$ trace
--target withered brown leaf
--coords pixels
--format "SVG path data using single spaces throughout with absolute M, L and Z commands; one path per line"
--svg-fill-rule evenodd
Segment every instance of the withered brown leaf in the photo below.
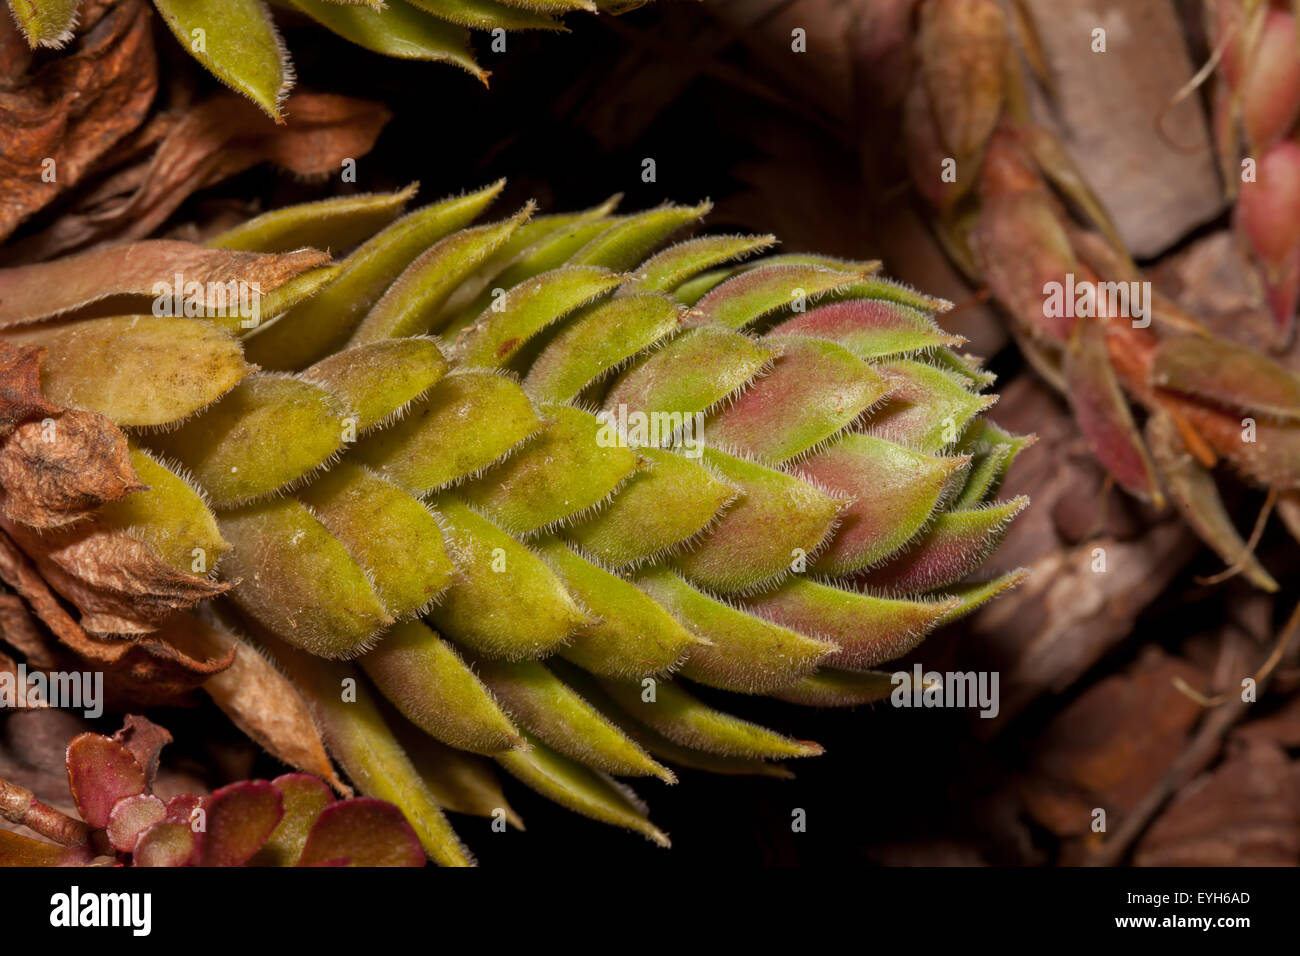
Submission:
M 130 635 L 151 633 L 178 611 L 186 610 L 225 591 L 232 585 L 198 577 L 165 565 L 147 545 L 123 531 L 106 528 L 94 521 L 44 535 L 0 517 L 0 526 L 30 557 L 46 582 L 81 612 L 81 628 L 93 634 Z
M 58 528 L 90 516 L 99 506 L 145 488 L 136 475 L 130 461 L 129 449 L 124 434 L 101 414 L 79 410 L 65 410 L 47 422 L 32 420 L 23 423 L 0 442 L 0 508 L 9 519 L 38 529 Z
M 28 61 L 13 45 L 11 34 L 18 32 L 10 17 L 3 17 L 2 70 L 9 82 L 0 93 L 0 140 L 6 144 L 0 162 L 0 239 L 9 235 L 21 221 L 76 184 L 115 143 L 143 122 L 157 90 L 157 68 L 150 23 L 150 7 L 144 0 L 125 0 L 117 4 L 83 3 L 79 36 L 73 50 L 40 66 L 34 73 L 25 73 Z
M 129 714 L 124 717 L 124 725 L 114 734 L 113 739 L 127 748 L 135 757 L 145 772 L 146 787 L 152 788 L 158 769 L 162 748 L 173 740 L 172 735 L 164 728 L 141 716 Z
M 47 401 L 41 391 L 40 374 L 42 349 L 35 346 L 16 346 L 0 341 L 0 436 L 8 434 L 18 423 L 37 416 L 46 417 L 57 413 L 58 409 Z
M 157 703 L 171 703 L 209 678 L 230 666 L 234 658 L 233 651 L 212 656 L 194 656 L 152 634 L 131 641 L 90 636 L 72 618 L 28 558 L 9 536 L 0 531 L 0 579 L 25 599 L 37 616 L 68 650 L 105 672 L 106 690 L 113 700 L 131 705 L 146 706 Z
M 1280 747 L 1263 739 L 1241 743 L 1220 767 L 1184 788 L 1164 813 L 1157 819 L 1136 849 L 1134 861 L 1138 866 L 1293 866 L 1300 862 L 1300 796 L 1289 759 Z
M 291 682 L 255 647 L 210 613 L 201 612 L 181 618 L 159 635 L 166 640 L 193 653 L 221 651 L 235 654 L 230 667 L 206 681 L 202 688 L 235 725 L 264 749 L 292 767 L 323 778 L 341 795 L 350 796 L 352 791 L 338 776 L 305 700 Z
M 270 292 L 301 272 L 329 262 L 329 254 L 308 248 L 275 255 L 216 249 L 174 240 L 148 240 L 121 246 L 108 246 L 53 262 L 0 269 L 0 329 L 67 313 L 104 299 L 135 296 L 148 302 L 121 302 L 120 315 L 145 310 L 156 296 L 154 288 L 157 283 L 172 285 L 179 274 L 187 287 L 191 282 L 201 284 L 205 308 L 216 310 L 226 282 L 256 283 L 263 293 Z
M 0 593 L 0 638 L 6 644 L 23 654 L 29 666 L 45 669 L 53 669 L 59 664 L 60 654 L 51 637 L 43 631 L 33 618 L 22 598 L 15 594 Z
M 153 135 L 166 130 L 153 156 L 114 172 L 51 226 L 6 251 L 7 262 L 37 262 L 108 239 L 141 239 L 154 233 L 191 194 L 268 160 L 302 177 L 320 177 L 337 170 L 344 159 L 368 153 L 391 114 L 380 104 L 342 96 L 298 91 L 285 102 L 288 125 L 278 126 L 249 101 L 232 93 L 219 94 L 179 115 L 163 114 L 145 129 Z

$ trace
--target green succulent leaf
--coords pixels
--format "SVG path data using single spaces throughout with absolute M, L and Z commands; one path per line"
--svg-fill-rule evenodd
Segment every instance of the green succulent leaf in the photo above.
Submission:
M 277 122 L 283 122 L 281 106 L 294 80 L 287 52 L 266 6 L 259 0 L 152 0 L 164 21 L 180 43 L 207 69 L 223 83 L 252 100 Z

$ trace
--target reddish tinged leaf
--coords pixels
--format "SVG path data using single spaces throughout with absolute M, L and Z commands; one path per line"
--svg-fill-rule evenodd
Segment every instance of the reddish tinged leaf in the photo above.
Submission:
M 694 304 L 694 308 L 683 316 L 683 325 L 689 327 L 715 324 L 738 330 L 750 325 L 766 315 L 813 300 L 830 291 L 844 288 L 864 279 L 874 270 L 869 268 L 858 271 L 826 267 L 816 262 L 792 262 L 761 264 L 723 282 Z
M 1300 377 L 1263 355 L 1227 341 L 1200 336 L 1181 336 L 1161 341 L 1156 350 L 1152 372 L 1153 385 L 1194 395 L 1216 404 L 1288 419 L 1300 419 Z
M 792 564 L 800 557 L 815 554 L 829 538 L 845 502 L 790 474 L 705 448 L 703 460 L 742 492 L 738 500 L 724 512 L 710 533 L 698 546 L 678 557 L 676 563 L 686 578 L 707 588 L 724 593 L 742 592 L 775 583 L 792 573 Z
M 107 829 L 107 833 L 110 844 L 121 853 L 129 853 L 134 850 L 138 838 L 153 825 L 163 820 L 166 814 L 166 808 L 162 801 L 151 794 L 143 793 L 120 799 L 111 809 Z
M 206 829 L 199 842 L 198 866 L 241 866 L 247 863 L 273 833 L 283 814 L 283 804 L 280 792 L 269 781 L 240 781 L 221 788 L 205 798 L 202 805 L 206 816 Z
M 217 314 L 226 303 L 227 282 L 257 283 L 262 293 L 268 293 L 303 272 L 329 262 L 329 254 L 308 248 L 278 255 L 219 249 L 173 240 L 148 240 L 125 246 L 110 246 L 49 262 L 0 270 L 0 329 L 66 313 L 111 297 L 130 297 L 122 311 L 149 311 L 157 297 L 155 285 L 162 282 L 170 288 L 179 274 L 187 287 L 191 283 L 201 283 L 204 310 Z
M 974 572 L 1000 545 L 1012 520 L 1028 505 L 1028 497 L 1021 496 L 1005 502 L 969 510 L 942 513 L 904 549 L 883 566 L 864 575 L 860 580 L 871 588 L 880 588 L 892 594 L 906 595 L 949 587 Z
M 273 833 L 251 861 L 253 866 L 297 866 L 310 832 L 324 810 L 335 801 L 328 786 L 318 778 L 305 774 L 285 774 L 272 781 L 272 785 L 282 796 L 284 814 Z
M 1255 181 L 1242 183 L 1236 213 L 1238 224 L 1256 255 L 1269 267 L 1279 269 L 1300 243 L 1300 145 L 1287 140 L 1273 146 L 1259 158 Z
M 38 529 L 54 529 L 87 517 L 101 505 L 145 488 L 134 472 L 125 435 L 105 417 L 94 412 L 68 410 L 46 419 L 23 422 L 0 445 L 0 487 L 3 491 L 3 510 L 7 518 Z
M 147 788 L 151 789 L 158 770 L 161 749 L 173 740 L 171 734 L 164 728 L 143 717 L 129 714 L 125 718 L 123 727 L 112 738 L 130 750 L 145 771 Z
M 188 823 L 173 820 L 169 817 L 155 824 L 138 837 L 132 859 L 133 866 L 150 867 L 179 867 L 193 864 L 198 847 L 198 837 Z
M 791 335 L 821 338 L 834 342 L 867 361 L 910 353 L 927 351 L 940 346 L 957 346 L 965 343 L 965 338 L 943 332 L 929 315 L 917 308 L 882 298 L 854 298 L 818 307 L 797 315 L 775 327 L 768 335 L 769 340 Z
M 605 411 L 620 415 L 625 404 L 628 412 L 659 410 L 689 414 L 706 411 L 752 380 L 773 358 L 775 351 L 739 333 L 712 326 L 688 331 L 628 370 L 614 384 L 605 398 Z
M 970 390 L 970 381 L 959 372 L 911 360 L 897 360 L 875 367 L 885 380 L 888 391 L 886 401 L 871 413 L 868 422 L 871 433 L 925 453 L 934 453 L 946 448 L 961 438 L 967 427 L 979 414 L 997 401 L 996 395 L 980 395 Z
M 1119 484 L 1131 493 L 1161 506 L 1163 499 L 1150 458 L 1133 419 L 1129 404 L 1120 387 L 1108 355 L 1105 328 L 1098 320 L 1083 320 L 1078 326 L 1067 355 L 1065 367 L 1069 400 L 1080 428 L 1100 463 Z
M 1277 328 L 1284 339 L 1292 329 L 1300 280 L 1300 145 L 1284 140 L 1270 148 L 1259 160 L 1255 182 L 1243 182 L 1235 213 L 1236 226 L 1263 265 L 1268 298 Z
M 397 807 L 384 801 L 367 798 L 358 798 L 332 804 L 324 809 L 309 833 L 298 866 L 332 865 L 344 859 L 352 866 L 396 866 L 419 867 L 426 865 L 425 855 L 418 838 Z
M 0 436 L 4 436 L 21 422 L 34 417 L 47 417 L 57 414 L 59 410 L 46 401 L 41 391 L 40 374 L 42 350 L 34 346 L 14 346 L 5 342 L 0 342 Z
M 711 444 L 773 464 L 793 458 L 840 432 L 886 394 L 886 384 L 879 374 L 848 350 L 833 343 L 801 337 L 781 337 L 774 340 L 781 351 L 771 370 L 719 411 L 707 423 L 705 436 Z
M 146 786 L 146 775 L 138 760 L 123 744 L 98 734 L 86 733 L 78 736 L 69 743 L 66 758 L 71 792 L 82 819 L 93 828 L 104 828 L 109 824 L 111 811 L 119 799 L 144 793 Z
M 1300 114 L 1300 45 L 1297 41 L 1296 20 L 1291 14 L 1271 9 L 1265 16 L 1261 31 L 1250 52 L 1246 76 L 1240 88 L 1241 120 L 1251 149 L 1256 151 L 1266 148 L 1288 133 Z
M 835 642 L 840 649 L 825 659 L 826 666 L 853 668 L 871 667 L 904 655 L 918 645 L 944 615 L 960 604 L 956 599 L 941 599 L 933 602 L 885 598 L 829 586 L 797 577 L 770 592 L 746 600 L 745 605 L 751 612 L 803 634 Z
M 1028 332 L 1063 342 L 1068 340 L 1075 322 L 1071 316 L 1046 316 L 1044 288 L 1048 282 L 1065 283 L 1067 274 L 1076 272 L 1076 258 L 1066 232 L 1056 214 L 1050 195 L 1030 158 L 1011 134 L 1000 132 L 991 139 L 981 174 L 980 191 L 981 207 L 970 237 L 972 253 L 989 289 Z
M 903 546 L 933 514 L 952 475 L 970 462 L 966 456 L 927 456 L 890 441 L 867 435 L 849 433 L 794 466 L 795 473 L 849 500 L 834 536 L 815 564 L 816 571 L 831 574 L 844 574 L 866 569 Z
M 192 820 L 194 811 L 202 806 L 203 798 L 194 794 L 181 794 L 168 801 L 166 805 L 166 820 L 185 824 L 188 828 Z

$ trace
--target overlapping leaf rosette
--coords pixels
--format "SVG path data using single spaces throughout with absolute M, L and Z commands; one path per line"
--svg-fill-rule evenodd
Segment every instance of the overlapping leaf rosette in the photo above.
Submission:
M 894 685 L 885 663 L 911 652 L 927 634 L 1018 583 L 1022 571 L 976 578 L 1026 500 L 996 498 L 1008 466 L 1025 443 L 983 419 L 991 380 L 934 321 L 947 305 L 876 275 L 877 264 L 770 252 L 773 238 L 710 234 L 669 244 L 705 214 L 708 204 L 616 216 L 613 201 L 575 214 L 535 216 L 531 205 L 505 219 L 473 226 L 502 189 L 501 183 L 398 216 L 409 193 L 344 198 L 272 211 L 202 245 L 143 243 L 0 272 L 0 339 L 9 349 L 41 350 L 43 395 L 55 405 L 107 416 L 125 433 L 137 483 L 75 525 L 41 534 L 8 508 L 2 524 L 91 631 L 119 635 L 200 630 L 260 674 L 268 658 L 305 698 L 332 754 L 360 792 L 400 805 L 432 860 L 453 865 L 470 860 L 442 810 L 514 819 L 490 763 L 572 810 L 668 842 L 620 777 L 676 778 L 668 764 L 728 774 L 789 775 L 781 763 L 822 749 L 720 710 L 717 702 L 759 694 L 809 706 L 854 706 L 888 697 Z M 216 305 L 237 301 L 233 278 L 264 276 L 256 317 Z M 310 248 L 353 251 L 331 262 Z
M 397 806 L 368 797 L 336 800 L 328 785 L 316 776 L 292 772 L 272 780 L 238 781 L 205 795 L 181 793 L 165 800 L 153 791 L 163 747 L 173 739 L 167 731 L 144 718 L 131 715 L 113 737 L 83 732 L 68 742 L 65 759 L 69 788 L 78 816 L 73 818 L 36 799 L 31 792 L 0 779 L 0 814 L 41 834 L 48 842 L 0 829 L 0 866 L 130 865 L 148 867 L 217 866 L 424 866 L 426 857 L 414 832 Z

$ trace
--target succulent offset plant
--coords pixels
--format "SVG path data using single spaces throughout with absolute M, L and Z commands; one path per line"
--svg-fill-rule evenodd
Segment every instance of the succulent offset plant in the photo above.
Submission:
M 202 866 L 423 866 L 426 859 L 415 833 L 393 804 L 369 798 L 336 799 L 321 779 L 305 774 L 287 774 L 272 780 L 239 781 L 206 795 L 179 794 L 165 801 L 152 792 L 161 749 L 173 738 L 166 731 L 144 718 L 128 716 L 124 728 L 112 737 L 83 732 L 68 743 L 66 758 L 69 788 L 80 818 L 76 820 L 36 800 L 31 793 L 0 779 L 0 814 L 53 840 L 50 844 L 0 829 L 0 866 L 55 866 L 123 863 L 151 867 Z
M 1218 82 L 1214 92 L 1214 129 L 1226 194 L 1237 199 L 1233 224 L 1261 272 L 1276 327 L 1279 347 L 1289 345 L 1294 334 L 1296 308 L 1300 298 L 1300 237 L 1296 225 L 1300 218 L 1300 146 L 1296 140 L 1300 118 L 1300 30 L 1293 4 L 1271 4 L 1265 0 L 1216 0 L 1205 5 L 1207 32 L 1216 49 Z M 1246 159 L 1254 167 L 1248 172 L 1242 167 Z
M 1211 469 L 1224 461 L 1249 482 L 1269 489 L 1293 535 L 1300 539 L 1300 377 L 1262 352 L 1215 337 L 1201 322 L 1153 289 L 1150 320 L 1144 325 L 1107 311 L 1095 295 L 1091 313 L 1057 313 L 1047 308 L 1049 284 L 1096 289 L 1143 280 L 1102 205 L 1053 133 L 1032 121 L 1012 24 L 996 0 L 923 0 L 916 6 L 915 67 L 901 113 L 909 170 L 917 191 L 934 212 L 934 226 L 950 256 L 973 281 L 983 283 L 1012 318 L 1017 339 L 1034 368 L 1065 394 L 1098 461 L 1121 488 L 1160 507 L 1171 498 L 1194 531 L 1230 565 L 1262 589 L 1276 590 L 1276 583 L 1238 532 L 1219 495 Z M 1270 267 L 1270 296 L 1280 336 L 1290 337 L 1300 265 L 1294 214 L 1300 171 L 1294 144 L 1281 143 L 1260 160 L 1259 182 L 1244 188 L 1237 223 Z M 1253 139 L 1277 135 L 1268 124 L 1300 107 L 1299 81 L 1287 103 L 1265 88 L 1245 93 L 1244 127 Z M 1268 18 L 1272 51 L 1282 32 L 1295 45 L 1295 21 L 1287 16 L 1285 31 L 1263 0 L 1245 4 Z M 1239 75 L 1236 58 L 1224 57 L 1230 80 Z M 1139 427 L 1132 404 L 1145 410 L 1145 427 Z M 1290 74 L 1284 69 L 1266 74 L 1276 82 Z M 945 163 L 955 163 L 956 176 L 943 176 Z M 1220 10 L 1236 10 L 1235 0 L 1223 0 Z
M 276 4 L 305 16 L 348 41 L 385 56 L 453 63 L 486 83 L 488 73 L 475 61 L 469 30 L 497 31 L 564 30 L 558 16 L 575 11 L 620 13 L 642 5 L 650 0 L 273 0 Z M 254 101 L 273 118 L 281 120 L 281 106 L 294 82 L 293 64 L 264 0 L 151 0 L 162 18 L 182 46 L 221 82 Z M 59 47 L 71 39 L 82 0 L 9 0 L 9 9 L 32 47 Z
M 790 254 L 740 261 L 767 250 L 773 238 L 707 235 L 654 251 L 706 213 L 708 204 L 615 216 L 612 202 L 575 214 L 533 217 L 531 206 L 500 222 L 470 226 L 500 192 L 501 183 L 394 218 L 409 193 L 337 199 L 269 212 L 201 246 L 151 242 L 0 272 L 0 347 L 44 353 L 41 380 L 46 401 L 106 416 L 127 432 L 135 481 L 84 520 L 36 533 L 32 506 L 6 497 L 0 523 L 95 632 L 117 634 L 173 627 L 177 609 L 207 608 L 184 626 L 220 631 L 250 655 L 267 652 L 309 700 L 332 752 L 362 792 L 399 804 L 436 862 L 470 860 L 439 809 L 510 813 L 478 754 L 570 809 L 667 843 L 617 776 L 675 777 L 660 761 L 723 773 L 785 775 L 778 762 L 822 749 L 722 712 L 696 696 L 691 685 L 815 706 L 850 706 L 888 697 L 894 683 L 878 666 L 911 651 L 930 632 L 1018 583 L 1023 571 L 971 582 L 1026 500 L 995 501 L 1005 471 L 1026 442 L 981 419 L 990 380 L 933 321 L 946 304 L 874 275 L 877 265 Z M 214 314 L 215 295 L 234 296 L 234 276 L 264 278 L 260 320 Z M 300 246 L 354 250 L 337 265 Z

